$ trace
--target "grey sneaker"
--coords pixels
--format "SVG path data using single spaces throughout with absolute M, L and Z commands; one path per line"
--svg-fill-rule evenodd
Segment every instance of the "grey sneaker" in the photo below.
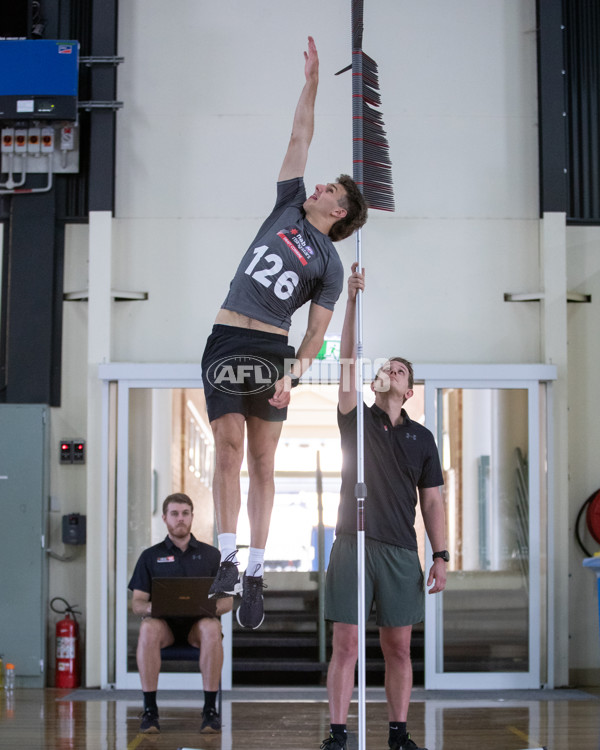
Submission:
M 229 555 L 220 565 L 218 572 L 209 590 L 208 598 L 221 598 L 238 595 L 242 594 L 242 584 L 239 578 L 239 573 L 237 567 L 239 563 L 234 561 L 236 552 Z
M 244 573 L 243 580 L 242 602 L 236 612 L 236 617 L 239 624 L 243 627 L 253 629 L 257 629 L 262 623 L 264 619 L 264 607 L 263 588 L 266 588 L 264 581 L 262 576 L 249 576 Z
M 158 712 L 150 710 L 144 710 L 141 721 L 140 726 L 140 732 L 145 733 L 160 733 L 160 728 L 158 718 Z
M 419 748 L 416 744 L 411 738 L 408 732 L 400 742 L 388 742 L 390 750 L 427 750 L 427 748 Z
M 219 714 L 213 707 L 204 711 L 202 715 L 202 725 L 201 723 L 200 733 L 217 733 L 221 732 L 221 722 Z
M 329 737 L 324 740 L 320 747 L 320 750 L 346 750 L 346 738 L 342 738 L 334 735 L 330 733 Z

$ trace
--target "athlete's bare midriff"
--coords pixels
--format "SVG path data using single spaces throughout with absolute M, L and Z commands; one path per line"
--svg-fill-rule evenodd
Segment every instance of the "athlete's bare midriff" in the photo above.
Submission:
M 288 338 L 288 331 L 284 329 L 275 326 L 236 312 L 221 308 L 215 320 L 215 324 L 233 326 L 243 328 L 263 331 L 282 335 Z

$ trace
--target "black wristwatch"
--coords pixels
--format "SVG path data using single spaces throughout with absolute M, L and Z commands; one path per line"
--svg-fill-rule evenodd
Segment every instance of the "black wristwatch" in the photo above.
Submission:
M 286 373 L 286 374 L 291 380 L 291 388 L 294 388 L 299 385 L 300 381 L 300 376 L 294 374 L 290 372 Z
M 435 562 L 435 558 L 440 558 L 444 560 L 445 562 L 449 562 L 450 556 L 448 551 L 444 550 L 440 551 L 434 552 L 432 557 Z

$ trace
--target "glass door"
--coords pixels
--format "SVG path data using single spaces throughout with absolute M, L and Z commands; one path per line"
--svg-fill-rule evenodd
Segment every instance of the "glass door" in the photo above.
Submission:
M 197 538 L 212 544 L 214 512 L 210 487 L 213 469 L 212 437 L 206 415 L 203 391 L 199 382 L 178 382 L 174 379 L 170 381 L 119 380 L 118 403 L 116 499 L 116 617 L 115 637 L 116 687 L 120 689 L 140 689 L 135 653 L 140 620 L 132 613 L 127 585 L 141 551 L 165 538 L 166 531 L 162 518 L 162 501 L 170 492 L 183 491 L 194 501 L 194 524 L 191 530 Z M 159 689 L 202 689 L 202 677 L 196 663 L 164 662 L 159 679 Z M 222 618 L 224 644 L 223 689 L 231 689 L 231 612 Z
M 514 383 L 438 383 L 429 380 L 426 384 L 426 424 L 436 434 L 444 473 L 448 548 L 450 553 L 446 591 L 427 598 L 425 687 L 431 689 L 539 688 L 541 682 L 542 600 L 540 582 L 541 560 L 540 537 L 540 391 L 538 382 Z M 426 559 L 431 561 L 431 550 L 428 543 Z

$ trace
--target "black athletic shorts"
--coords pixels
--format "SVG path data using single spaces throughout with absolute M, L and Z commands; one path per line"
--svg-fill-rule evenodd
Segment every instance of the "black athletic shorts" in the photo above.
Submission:
M 173 645 L 189 645 L 188 636 L 193 625 L 201 618 L 195 617 L 168 617 L 163 618 L 171 630 L 175 638 Z
M 288 408 L 278 409 L 267 402 L 274 395 L 274 383 L 283 376 L 285 368 L 290 366 L 285 360 L 294 360 L 295 349 L 288 344 L 286 336 L 278 334 L 219 324 L 214 326 L 206 345 L 202 359 L 202 376 L 209 420 L 212 421 L 228 413 L 239 413 L 245 417 L 254 416 L 271 422 L 285 421 Z

